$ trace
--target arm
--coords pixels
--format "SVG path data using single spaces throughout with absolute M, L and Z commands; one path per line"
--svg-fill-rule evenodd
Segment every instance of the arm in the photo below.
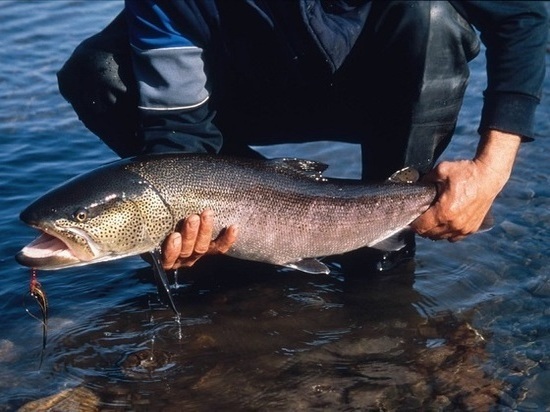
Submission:
M 172 3 L 152 0 L 125 0 L 125 12 L 128 23 L 134 74 L 138 85 L 140 129 L 144 153 L 175 151 L 192 152 L 218 152 L 222 143 L 222 135 L 212 122 L 215 114 L 210 104 L 210 91 L 207 87 L 207 75 L 203 59 L 204 49 L 208 35 L 201 18 L 200 12 L 192 8 L 179 10 Z M 180 31 L 179 26 L 186 27 L 186 34 Z
M 484 101 L 479 131 L 482 135 L 493 129 L 523 136 L 523 141 L 533 140 L 535 110 L 540 101 L 545 70 L 545 59 L 549 26 L 548 16 L 544 2 L 536 1 L 486 1 L 452 1 L 453 5 L 479 30 L 481 39 L 486 47 L 487 73 L 487 87 L 484 93 Z
M 481 32 L 481 38 L 487 49 L 487 89 L 484 93 L 484 102 L 479 131 L 481 138 L 475 157 L 468 161 L 443 162 L 427 175 L 426 179 L 437 183 L 439 187 L 439 197 L 432 207 L 411 225 L 420 235 L 435 239 L 459 240 L 478 229 L 496 197 L 508 180 L 521 141 L 532 141 L 535 109 L 539 102 L 545 70 L 545 53 L 548 29 L 548 17 L 543 3 L 530 1 L 510 1 L 504 2 L 482 1 L 472 1 L 452 2 Z
M 207 87 L 207 74 L 205 70 L 202 45 L 207 44 L 207 29 L 199 10 L 189 7 L 183 2 L 178 4 L 149 0 L 126 0 L 125 8 L 133 54 L 133 66 L 139 92 L 139 110 L 144 153 L 175 151 L 199 153 L 204 152 L 219 152 L 222 142 L 221 134 L 212 122 L 215 113 L 210 106 L 210 92 Z M 180 267 L 193 265 L 205 253 L 225 253 L 236 239 L 236 227 L 230 226 L 216 239 L 212 240 L 213 216 L 212 211 L 205 211 L 200 216 L 193 215 L 184 220 L 179 231 L 168 236 L 162 247 L 162 262 L 165 269 L 176 269 Z M 190 31 L 184 34 L 177 29 L 181 25 Z

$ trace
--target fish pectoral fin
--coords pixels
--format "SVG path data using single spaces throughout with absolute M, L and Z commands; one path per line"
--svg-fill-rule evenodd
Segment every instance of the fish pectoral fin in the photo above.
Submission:
M 149 252 L 151 258 L 153 270 L 156 282 L 157 287 L 161 301 L 166 300 L 168 304 L 174 312 L 179 321 L 180 315 L 176 307 L 171 293 L 169 281 L 165 271 L 161 263 L 160 252 L 159 248 Z
M 297 270 L 307 273 L 316 274 L 329 274 L 330 270 L 327 266 L 318 260 L 313 258 L 306 258 L 298 261 L 285 264 L 283 266 Z
M 384 239 L 383 239 L 376 243 L 369 246 L 369 247 L 383 251 L 397 251 L 403 248 L 406 244 L 407 234 L 411 232 L 411 229 L 405 228 L 390 236 Z

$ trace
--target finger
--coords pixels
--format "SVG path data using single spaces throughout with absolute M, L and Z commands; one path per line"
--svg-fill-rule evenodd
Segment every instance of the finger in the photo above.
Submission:
M 469 236 L 467 235 L 458 235 L 450 237 L 447 240 L 450 242 L 454 243 L 462 240 Z
M 174 267 L 178 258 L 180 254 L 182 237 L 179 232 L 174 232 L 167 237 L 162 247 L 163 251 L 162 256 L 162 265 L 165 270 L 175 269 Z
M 423 237 L 429 237 L 433 230 L 434 230 L 441 224 L 437 218 L 437 214 L 434 209 L 434 206 L 425 212 L 414 221 L 411 224 L 411 228 L 419 235 Z
M 227 253 L 235 241 L 238 233 L 238 230 L 236 226 L 230 226 L 225 230 L 221 232 L 219 236 L 215 240 L 210 242 L 208 252 L 206 253 L 217 254 L 223 254 Z M 194 265 L 204 254 L 198 253 L 194 253 L 193 255 L 185 259 L 180 259 L 175 263 L 179 267 L 190 267 Z
M 194 253 L 196 241 L 200 226 L 201 220 L 198 215 L 191 215 L 185 219 L 181 232 L 181 247 L 179 251 L 179 258 L 188 258 Z
M 426 237 L 432 240 L 447 240 L 451 242 L 454 242 L 462 240 L 470 235 L 473 231 L 468 231 L 463 228 L 459 229 L 455 227 L 450 223 L 442 223 L 434 228 L 424 233 L 422 236 Z
M 212 242 L 212 246 L 216 252 L 222 254 L 227 253 L 236 240 L 238 232 L 238 228 L 236 226 L 232 225 L 222 232 L 214 242 Z
M 434 183 L 440 185 L 444 185 L 448 184 L 446 172 L 448 167 L 447 162 L 440 163 L 434 168 L 427 173 L 422 177 L 422 181 L 428 183 Z
M 194 253 L 197 254 L 202 255 L 208 252 L 212 240 L 214 221 L 213 212 L 210 210 L 206 210 L 200 214 L 200 224 L 198 232 L 196 238 L 194 248 Z
M 457 236 L 461 234 L 454 228 L 450 225 L 450 222 L 442 221 L 438 221 L 434 223 L 434 226 L 429 229 L 422 232 L 421 236 L 428 238 L 432 240 L 439 240 L 448 239 L 452 237 Z

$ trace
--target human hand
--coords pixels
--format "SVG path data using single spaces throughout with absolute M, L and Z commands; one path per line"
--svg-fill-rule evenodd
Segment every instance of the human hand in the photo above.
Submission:
M 236 226 L 230 226 L 220 233 L 216 239 L 212 240 L 213 232 L 213 225 L 214 215 L 212 211 L 207 209 L 199 215 L 192 215 L 184 219 L 181 230 L 170 234 L 163 243 L 162 248 L 162 265 L 165 270 L 173 270 L 183 267 L 190 267 L 205 254 L 222 254 L 227 252 L 236 240 L 237 230 Z
M 433 205 L 410 225 L 421 236 L 435 240 L 444 239 L 454 242 L 462 239 L 479 229 L 494 200 L 509 179 L 516 154 L 521 140 L 519 136 L 495 131 L 490 131 L 481 141 L 474 159 L 457 161 L 443 162 L 426 175 L 425 180 L 438 184 L 438 197 Z

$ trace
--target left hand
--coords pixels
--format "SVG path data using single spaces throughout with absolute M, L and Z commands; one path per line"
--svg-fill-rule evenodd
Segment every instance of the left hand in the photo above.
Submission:
M 426 175 L 425 180 L 438 184 L 438 197 L 435 203 L 422 215 L 411 224 L 412 228 L 421 236 L 435 240 L 444 239 L 454 242 L 462 239 L 478 230 L 491 207 L 494 200 L 509 179 L 513 165 L 521 139 L 519 136 L 492 130 L 481 139 L 475 158 L 471 160 L 467 160 L 443 162 Z
M 230 226 L 223 231 L 213 240 L 214 215 L 212 210 L 207 209 L 199 215 L 191 215 L 184 220 L 180 230 L 172 233 L 166 238 L 162 246 L 162 265 L 165 270 L 173 270 L 183 267 L 191 267 L 203 256 L 209 254 L 223 254 L 228 252 L 230 248 L 236 240 L 238 230 L 236 226 Z

